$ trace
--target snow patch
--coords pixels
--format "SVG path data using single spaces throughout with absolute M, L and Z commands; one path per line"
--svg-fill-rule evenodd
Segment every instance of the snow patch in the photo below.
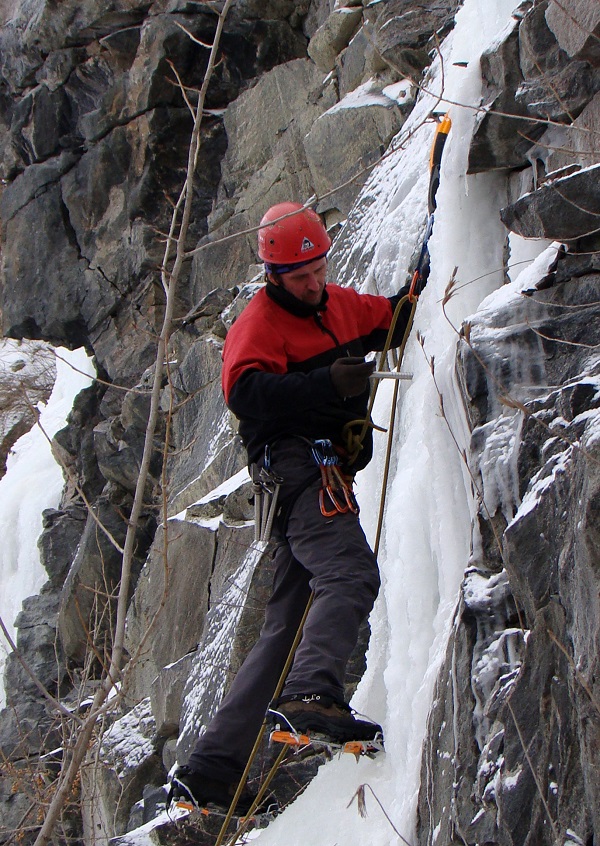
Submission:
M 154 739 L 156 726 L 151 708 L 150 697 L 143 700 L 125 715 L 114 723 L 104 734 L 101 744 L 101 756 L 104 761 L 114 767 L 119 779 L 125 779 L 129 773 L 134 772 L 145 760 L 155 754 Z

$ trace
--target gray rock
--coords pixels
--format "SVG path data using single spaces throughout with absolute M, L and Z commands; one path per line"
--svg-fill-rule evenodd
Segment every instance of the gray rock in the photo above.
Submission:
M 16 620 L 18 653 L 25 663 L 26 668 L 14 652 L 7 657 L 4 675 L 7 707 L 0 718 L 0 750 L 2 755 L 12 759 L 26 758 L 60 745 L 62 738 L 59 722 L 47 700 L 41 697 L 37 682 L 42 684 L 51 695 L 59 697 L 70 685 L 67 679 L 67 668 L 57 636 L 56 626 L 58 605 L 58 599 L 56 595 L 46 593 L 24 600 L 23 607 Z
M 17 630 L 17 648 L 24 657 L 35 677 L 50 691 L 55 695 L 66 672 L 60 646 L 56 641 L 56 626 L 58 607 L 58 596 L 51 594 L 41 594 L 24 600 L 21 612 L 17 616 L 15 623 Z M 34 681 L 17 660 L 13 661 L 7 669 L 5 676 L 7 691 L 7 705 L 17 707 L 22 696 L 35 697 L 38 691 Z
M 546 169 L 550 172 L 555 172 L 567 167 L 579 166 L 588 167 L 597 163 L 600 159 L 600 93 L 595 96 L 571 125 L 559 128 L 554 126 L 549 128 L 539 140 L 539 146 L 538 155 L 546 161 Z
M 398 103 L 384 96 L 377 85 L 366 83 L 318 118 L 303 141 L 317 195 L 327 194 L 317 210 L 336 208 L 344 215 L 348 213 L 360 189 L 369 175 L 368 165 L 373 164 L 382 154 L 403 123 L 403 117 Z M 349 141 L 341 147 L 336 141 L 342 136 Z M 334 191 L 339 186 L 350 181 L 349 185 Z
M 163 765 L 166 772 L 170 772 L 177 763 L 177 742 L 176 738 L 170 738 L 164 744 L 162 753 L 163 761 Z
M 373 9 L 369 16 L 374 28 L 374 43 L 381 56 L 400 76 L 419 80 L 423 70 L 430 62 L 429 52 L 436 47 L 434 35 L 439 39 L 453 27 L 455 11 L 458 5 L 454 0 L 435 0 L 424 7 L 413 0 L 391 0 L 382 4 L 373 4 Z
M 62 645 L 68 658 L 82 660 L 91 648 L 90 638 L 99 643 L 103 642 L 110 617 L 108 614 L 116 586 L 120 580 L 122 556 L 99 526 L 95 519 L 89 515 L 77 552 L 68 574 L 62 591 L 58 622 Z M 97 499 L 93 513 L 119 544 L 123 544 L 126 528 L 123 511 L 130 506 L 125 503 L 111 502 L 106 497 Z M 144 559 L 154 527 L 152 519 L 142 517 L 133 566 L 134 582 Z M 87 630 L 84 621 L 90 621 L 91 630 Z
M 361 27 L 344 50 L 338 55 L 336 62 L 339 95 L 341 99 L 368 81 L 374 79 L 395 82 L 400 75 L 385 62 L 373 44 L 373 39 L 369 35 L 370 31 L 366 25 Z
M 590 567 L 597 540 L 590 541 L 587 529 L 598 518 L 597 415 L 596 367 L 589 352 L 599 341 L 597 317 L 600 273 L 569 277 L 583 269 L 581 256 L 558 255 L 548 288 L 537 290 L 533 299 L 516 299 L 472 322 L 459 362 L 473 434 L 470 466 L 482 503 L 474 531 L 478 540 L 465 581 L 446 660 L 438 678 L 423 757 L 419 810 L 418 843 L 430 843 L 434 829 L 448 842 L 553 844 L 556 831 L 572 830 L 582 842 L 589 842 L 598 826 L 600 803 L 593 768 L 598 767 L 597 730 L 589 730 L 590 690 L 588 682 L 598 665 L 597 640 L 600 630 L 597 578 Z M 512 409 L 497 400 L 499 392 L 516 400 Z M 522 352 L 524 368 L 514 365 Z
M 67 474 L 72 473 L 72 477 L 68 476 L 63 497 L 63 505 L 67 511 L 72 502 L 77 507 L 80 494 L 74 487 L 75 476 L 86 497 L 91 501 L 99 495 L 104 487 L 105 482 L 99 471 L 93 444 L 94 439 L 93 430 L 99 418 L 101 401 L 106 387 L 99 382 L 94 382 L 89 387 L 82 390 L 75 398 L 65 427 L 56 433 L 52 441 L 53 448 Z
M 149 700 L 145 699 L 119 720 L 115 721 L 103 735 L 99 746 L 99 757 L 94 766 L 82 767 L 81 800 L 84 834 L 88 841 L 98 841 L 98 831 L 101 842 L 108 843 L 110 838 L 126 832 L 130 816 L 130 807 L 142 799 L 147 783 L 163 783 L 165 775 L 155 741 L 156 731 L 150 708 Z
M 21 789 L 23 779 L 28 780 L 29 776 L 26 766 L 15 767 L 12 776 L 3 770 L 0 776 L 0 807 L 2 811 L 2 828 L 8 832 L 14 832 L 23 827 L 23 820 L 28 818 L 28 812 L 31 806 L 30 800 Z
M 504 223 L 510 230 L 529 238 L 544 238 L 566 242 L 572 242 L 596 232 L 598 228 L 598 215 L 597 210 L 600 206 L 600 190 L 598 178 L 600 171 L 599 164 L 570 175 L 549 181 L 532 193 L 526 195 L 500 212 Z
M 231 286 L 245 280 L 248 265 L 256 261 L 254 233 L 219 244 L 219 239 L 257 225 L 264 212 L 273 204 L 293 198 L 308 197 L 313 193 L 312 180 L 302 141 L 317 118 L 338 100 L 332 86 L 323 87 L 322 74 L 309 59 L 298 59 L 275 68 L 263 76 L 253 88 L 242 94 L 227 109 L 223 118 L 228 139 L 228 150 L 222 162 L 222 175 L 216 207 L 209 221 L 210 235 L 199 245 L 207 248 L 194 259 L 191 283 L 194 301 L 198 301 L 212 288 Z
M 164 528 L 159 528 L 149 555 L 140 575 L 127 618 L 126 649 L 134 659 L 126 672 L 126 694 L 128 702 L 136 702 L 148 692 L 153 681 L 164 667 L 178 660 L 197 646 L 204 626 L 204 618 L 208 609 L 210 580 L 213 568 L 216 545 L 216 531 L 181 520 L 169 520 L 166 552 Z M 152 626 L 152 638 L 146 638 Z
M 526 152 L 543 131 L 543 125 L 529 121 L 505 118 L 501 113 L 516 115 L 526 115 L 526 105 L 522 102 L 516 103 L 515 94 L 523 79 L 520 67 L 519 44 L 519 30 L 516 21 L 512 30 L 501 44 L 482 54 L 481 64 L 485 95 L 485 105 L 488 111 L 478 118 L 478 124 L 469 148 L 469 174 L 501 168 L 518 167 L 524 163 Z
M 23 760 L 40 754 L 51 748 L 56 748 L 62 743 L 62 734 L 58 729 L 55 717 L 50 717 L 45 704 L 38 698 L 23 697 L 18 709 L 8 708 L 0 710 L 0 754 L 8 760 Z M 11 661 L 11 655 L 7 660 L 7 666 Z
M 213 602 L 184 692 L 180 734 L 177 748 L 179 762 L 187 759 L 203 726 L 211 719 L 239 667 L 257 638 L 263 619 L 263 609 L 271 589 L 273 573 L 270 557 L 249 549 L 254 527 L 244 530 L 236 530 L 236 535 L 218 549 L 222 578 L 221 585 L 215 584 L 215 594 L 218 598 Z M 233 573 L 230 568 L 234 561 L 236 565 Z M 223 568 L 229 571 L 225 578 Z M 217 630 L 220 636 L 215 638 Z
M 548 28 L 545 13 L 548 4 L 542 3 L 531 10 L 523 19 L 519 28 L 520 64 L 524 79 L 516 94 L 516 102 L 523 105 L 530 115 L 567 123 L 573 120 L 600 87 L 600 77 L 586 61 L 569 59 L 559 45 L 553 32 Z
M 43 531 L 38 541 L 38 545 L 42 562 L 47 570 L 51 585 L 55 588 L 61 588 L 73 560 L 85 525 L 86 517 L 85 509 L 76 506 L 65 510 L 46 509 L 43 513 Z
M 317 29 L 324 23 L 335 7 L 335 0 L 311 0 L 303 25 L 304 32 L 307 34 L 309 38 L 313 36 Z M 356 1 L 343 4 L 348 6 L 359 5 Z
M 513 28 L 500 45 L 495 46 L 481 56 L 482 73 L 486 84 L 485 103 L 488 113 L 481 117 L 469 151 L 469 172 L 474 173 L 494 169 L 526 166 L 528 152 L 539 140 L 544 131 L 544 125 L 541 121 L 531 122 L 526 118 L 572 122 L 592 99 L 600 87 L 598 71 L 585 61 L 571 61 L 559 45 L 554 34 L 548 27 L 545 15 L 548 4 L 543 2 L 528 9 L 520 21 L 515 20 Z
M 343 7 L 335 9 L 327 19 L 317 30 L 310 40 L 308 47 L 308 53 L 320 70 L 326 73 L 334 69 L 337 56 L 349 43 L 359 26 L 362 19 L 362 6 L 358 7 Z
M 198 500 L 244 466 L 246 459 L 231 425 L 231 416 L 224 403 L 220 380 L 222 343 L 214 336 L 201 337 L 190 349 L 174 377 L 173 382 L 181 404 L 172 428 L 173 442 L 173 458 L 169 461 L 170 499 L 170 513 L 176 513 Z
M 151 684 L 150 691 L 150 696 L 152 711 L 156 724 L 157 734 L 162 737 L 178 737 L 184 690 L 194 662 L 194 653 L 190 652 L 178 660 L 161 668 L 158 674 Z M 166 769 L 170 769 L 170 765 Z
M 7 219 L 3 227 L 3 242 L 9 247 L 3 251 L 3 273 L 22 294 L 19 300 L 4 301 L 3 317 L 5 334 L 14 337 L 28 336 L 32 338 L 42 337 L 59 345 L 65 343 L 77 347 L 87 344 L 87 332 L 79 306 L 81 287 L 92 283 L 86 260 L 82 260 L 65 227 L 65 211 L 58 184 L 54 182 L 46 182 L 42 192 Z M 55 289 L 61 284 L 72 292 L 67 299 L 47 297 L 49 280 Z M 37 231 L 37 222 L 42 217 L 46 225 L 38 231 L 35 239 L 31 239 L 31 231 Z M 49 179 L 51 175 L 46 172 L 42 178 Z
M 600 9 L 597 4 L 586 2 L 586 0 L 573 0 L 566 6 L 562 6 L 556 3 L 550 3 L 545 13 L 548 25 L 553 32 L 560 46 L 570 57 L 587 61 L 596 66 L 600 65 Z

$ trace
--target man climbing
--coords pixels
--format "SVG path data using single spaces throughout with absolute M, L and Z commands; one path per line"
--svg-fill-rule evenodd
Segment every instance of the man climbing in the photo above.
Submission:
M 258 253 L 265 264 L 266 282 L 230 330 L 224 347 L 222 381 L 226 403 L 239 419 L 239 430 L 251 463 L 282 479 L 275 528 L 280 542 L 276 551 L 274 584 L 260 637 L 238 673 L 219 710 L 197 744 L 186 766 L 179 766 L 173 777 L 173 791 L 201 806 L 209 802 L 229 807 L 268 707 L 297 732 L 317 732 L 331 741 L 370 740 L 382 731 L 378 724 L 357 718 L 344 700 L 344 677 L 347 662 L 358 638 L 359 628 L 371 610 L 379 588 L 378 566 L 360 525 L 352 488 L 353 475 L 367 464 L 372 454 L 371 430 L 366 425 L 369 379 L 376 363 L 363 360 L 366 353 L 383 349 L 397 302 L 408 292 L 408 285 L 391 298 L 362 294 L 326 282 L 329 236 L 317 213 L 296 203 L 281 203 L 269 209 L 260 224 Z M 313 599 L 292 664 L 277 702 L 270 703 L 312 591 Z M 392 334 L 392 347 L 401 344 L 412 309 L 408 301 L 401 309 Z M 237 806 L 241 814 L 249 807 L 252 798 L 246 789 Z M 362 430 L 362 443 L 355 435 Z

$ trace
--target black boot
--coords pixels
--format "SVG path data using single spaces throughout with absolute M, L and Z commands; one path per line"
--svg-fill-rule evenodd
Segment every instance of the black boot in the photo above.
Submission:
M 183 765 L 178 767 L 171 777 L 170 800 L 175 801 L 181 800 L 189 802 L 198 808 L 204 808 L 209 804 L 228 811 L 238 786 L 237 784 L 208 778 L 187 766 Z M 236 805 L 235 812 L 236 816 L 244 816 L 250 808 L 255 798 L 253 793 L 245 786 Z M 264 801 L 255 813 L 261 813 L 266 810 Z
M 348 705 L 327 696 L 316 694 L 307 695 L 282 696 L 270 708 L 274 722 L 279 724 L 281 729 L 301 733 L 312 732 L 336 743 L 344 743 L 355 740 L 360 741 L 371 741 L 378 735 L 383 736 L 382 727 L 376 723 L 366 720 L 357 719 Z

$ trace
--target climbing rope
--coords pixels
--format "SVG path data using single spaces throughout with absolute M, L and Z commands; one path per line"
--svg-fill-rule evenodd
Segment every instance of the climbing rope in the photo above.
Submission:
M 388 431 L 375 424 L 372 419 L 372 412 L 380 380 L 375 380 L 370 395 L 366 417 L 347 422 L 342 431 L 342 438 L 348 457 L 347 462 L 350 467 L 355 463 L 363 447 L 362 444 L 370 427 L 382 432 Z M 390 370 L 387 357 L 390 350 L 391 342 L 400 313 L 407 302 L 411 302 L 411 310 L 402 342 L 398 350 L 398 362 L 395 369 L 399 371 L 404 352 L 413 323 L 418 297 L 409 293 L 400 299 L 395 308 L 384 346 L 380 356 L 379 367 L 380 371 Z M 357 434 L 353 429 L 360 425 L 360 430 Z
M 236 806 L 247 781 L 250 770 L 260 747 L 268 724 L 268 711 L 267 711 L 250 754 L 236 791 L 215 842 L 215 846 L 221 846 L 227 830 L 235 811 Z M 287 751 L 288 746 L 284 745 L 276 760 L 269 771 L 247 813 L 226 845 L 233 846 L 250 825 L 252 816 L 262 800 Z M 272 698 L 274 700 L 279 697 L 302 636 L 304 625 L 314 599 L 314 593 L 311 593 L 280 676 Z

